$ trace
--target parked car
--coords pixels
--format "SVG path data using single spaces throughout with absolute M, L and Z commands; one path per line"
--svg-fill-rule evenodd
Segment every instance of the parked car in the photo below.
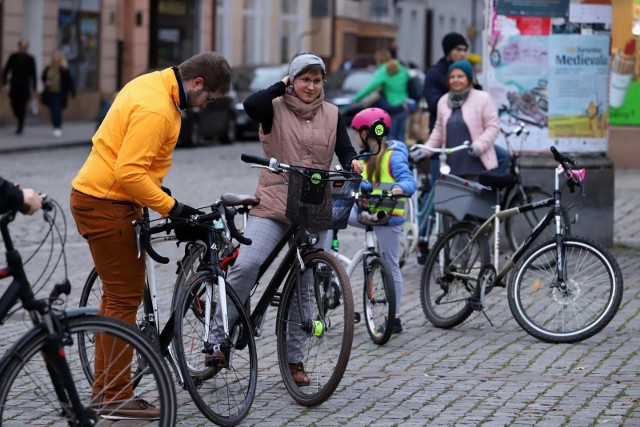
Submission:
M 223 144 L 227 144 L 231 143 L 237 139 L 235 112 L 233 106 L 234 95 L 230 93 L 213 101 L 208 103 L 203 107 L 184 110 L 181 112 L 182 116 L 182 123 L 178 141 L 178 145 L 183 146 L 196 146 L 201 144 L 206 140 L 218 140 Z
M 236 120 L 236 128 L 237 136 L 240 140 L 248 135 L 257 136 L 258 132 L 258 124 L 249 118 L 244 109 L 243 102 L 246 97 L 255 92 L 266 88 L 283 78 L 288 72 L 288 64 L 283 64 L 279 65 L 254 65 L 234 67 L 232 71 L 232 83 L 235 93 L 234 112 Z
M 254 92 L 268 87 L 285 76 L 288 71 L 288 64 L 280 65 L 246 65 L 233 67 L 231 73 L 231 89 L 228 94 L 211 102 L 207 103 L 205 107 L 182 111 L 182 124 L 178 144 L 184 146 L 195 146 L 201 144 L 206 140 L 219 140 L 222 144 L 226 144 L 243 139 L 248 136 L 258 136 L 258 125 L 247 116 L 242 103 L 247 96 Z

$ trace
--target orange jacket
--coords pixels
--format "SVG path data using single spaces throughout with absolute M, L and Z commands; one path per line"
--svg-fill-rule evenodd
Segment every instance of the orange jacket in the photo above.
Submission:
M 162 215 L 167 215 L 176 202 L 159 188 L 172 163 L 172 154 L 178 137 L 181 124 L 181 114 L 176 104 L 180 104 L 178 83 L 172 69 L 168 69 L 143 75 L 129 82 L 119 93 L 105 118 L 93 137 L 93 147 L 86 161 L 72 182 L 72 187 L 81 192 L 98 198 L 133 202 L 140 206 L 147 206 Z

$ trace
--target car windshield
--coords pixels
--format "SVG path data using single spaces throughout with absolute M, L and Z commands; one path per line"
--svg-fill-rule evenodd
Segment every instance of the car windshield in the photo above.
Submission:
M 284 74 L 282 67 L 277 67 L 275 68 L 256 68 L 255 72 L 249 85 L 249 90 L 253 92 L 264 89 L 270 86 L 283 78 Z
M 357 92 L 361 89 L 372 79 L 373 75 L 370 71 L 353 71 L 348 74 L 344 81 L 342 85 L 342 91 L 347 92 Z

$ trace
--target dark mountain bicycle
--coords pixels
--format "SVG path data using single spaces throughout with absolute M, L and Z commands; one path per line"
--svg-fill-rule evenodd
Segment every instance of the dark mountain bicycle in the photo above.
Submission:
M 11 308 L 20 301 L 27 312 L 32 326 L 6 353 L 0 362 L 0 424 L 32 425 L 65 421 L 69 426 L 95 426 L 102 418 L 115 420 L 127 418 L 126 405 L 135 400 L 139 407 L 156 407 L 157 419 L 146 419 L 149 423 L 167 427 L 175 425 L 176 413 L 176 401 L 168 370 L 147 341 L 132 327 L 117 319 L 97 315 L 97 308 L 89 308 L 65 310 L 62 296 L 70 293 L 71 286 L 66 276 L 66 256 L 64 250 L 66 239 L 66 226 L 62 232 L 56 224 L 57 213 L 62 211 L 58 205 L 45 198 L 43 205 L 44 219 L 50 226 L 45 238 L 36 249 L 36 253 L 48 243 L 51 250 L 40 277 L 48 281 L 59 264 L 64 268 L 65 278 L 56 284 L 47 298 L 38 298 L 26 275 L 22 258 L 12 241 L 8 225 L 15 219 L 16 211 L 9 212 L 0 218 L 0 229 L 6 250 L 8 267 L 0 269 L 0 278 L 14 277 L 12 282 L 0 299 L 0 324 L 12 320 Z M 111 364 L 102 367 L 97 379 L 91 366 L 74 351 L 75 342 L 87 334 L 101 336 L 103 349 L 112 353 Z M 105 395 L 91 393 L 94 380 L 104 384 Z M 53 253 L 57 244 L 60 248 L 60 255 L 56 260 Z M 115 380 L 120 381 L 117 391 L 110 386 Z M 88 371 L 93 372 L 91 381 L 83 374 Z M 130 352 L 131 348 L 136 355 L 132 362 Z M 46 271 L 50 266 L 52 272 L 47 276 Z
M 226 285 L 222 260 L 233 253 L 232 238 L 245 244 L 252 243 L 235 228 L 234 217 L 238 211 L 237 206 L 257 204 L 256 198 L 227 193 L 209 207 L 211 212 L 177 222 L 162 218 L 150 220 L 148 207 L 143 208 L 143 219 L 134 222 L 139 237 L 140 247 L 144 247 L 147 257 L 147 277 L 143 301 L 136 320 L 138 328 L 153 343 L 157 353 L 167 358 L 173 368 L 179 383 L 189 392 L 200 411 L 210 420 L 220 425 L 236 425 L 245 418 L 251 408 L 255 393 L 257 378 L 257 353 L 253 335 L 242 333 L 250 330 L 249 319 L 234 291 Z M 200 237 L 186 243 L 184 260 L 178 265 L 176 284 L 173 293 L 170 316 L 165 326 L 161 328 L 158 306 L 154 261 L 166 265 L 170 260 L 158 253 L 154 247 L 161 242 L 178 242 L 172 230 L 185 227 L 198 228 Z M 218 345 L 227 358 L 222 366 L 212 366 L 207 363 L 207 356 L 213 353 L 211 330 L 217 328 L 213 315 L 221 295 L 226 295 L 224 302 L 238 311 L 239 319 L 235 325 L 219 325 L 225 336 Z M 99 302 L 102 296 L 102 284 L 94 268 L 85 284 L 80 301 L 81 306 Z M 91 342 L 94 337 L 86 336 L 80 343 Z M 82 351 L 86 358 L 90 360 L 90 352 Z
M 463 323 L 474 310 L 484 313 L 485 297 L 494 287 L 507 287 L 509 307 L 518 324 L 528 333 L 541 340 L 552 343 L 570 343 L 584 340 L 601 331 L 614 317 L 622 301 L 623 281 L 620 269 L 614 257 L 600 245 L 586 238 L 565 235 L 562 212 L 560 178 L 564 177 L 571 192 L 581 185 L 585 171 L 573 170 L 574 160 L 551 147 L 554 158 L 561 167 L 554 168 L 555 180 L 553 197 L 525 205 L 503 210 L 496 205 L 495 213 L 479 226 L 468 222 L 461 222 L 455 225 L 436 242 L 424 268 L 421 281 L 421 301 L 427 319 L 436 327 L 451 328 Z M 530 235 L 507 260 L 503 267 L 499 267 L 499 228 L 501 220 L 533 210 L 547 208 L 546 214 Z M 444 199 L 474 198 L 473 192 L 464 187 L 445 188 L 438 180 L 435 191 Z M 544 228 L 555 223 L 554 238 L 533 248 L 533 243 L 539 239 Z M 480 176 L 480 183 L 495 188 L 503 187 L 506 183 L 498 177 Z M 489 236 L 492 231 L 494 238 L 494 262 L 490 260 Z M 513 269 L 509 282 L 504 284 Z

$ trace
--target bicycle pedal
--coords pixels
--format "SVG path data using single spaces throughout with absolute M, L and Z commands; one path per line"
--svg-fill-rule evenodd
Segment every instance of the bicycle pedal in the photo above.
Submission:
M 359 312 L 354 312 L 354 324 L 360 323 L 361 319 L 361 316 Z

